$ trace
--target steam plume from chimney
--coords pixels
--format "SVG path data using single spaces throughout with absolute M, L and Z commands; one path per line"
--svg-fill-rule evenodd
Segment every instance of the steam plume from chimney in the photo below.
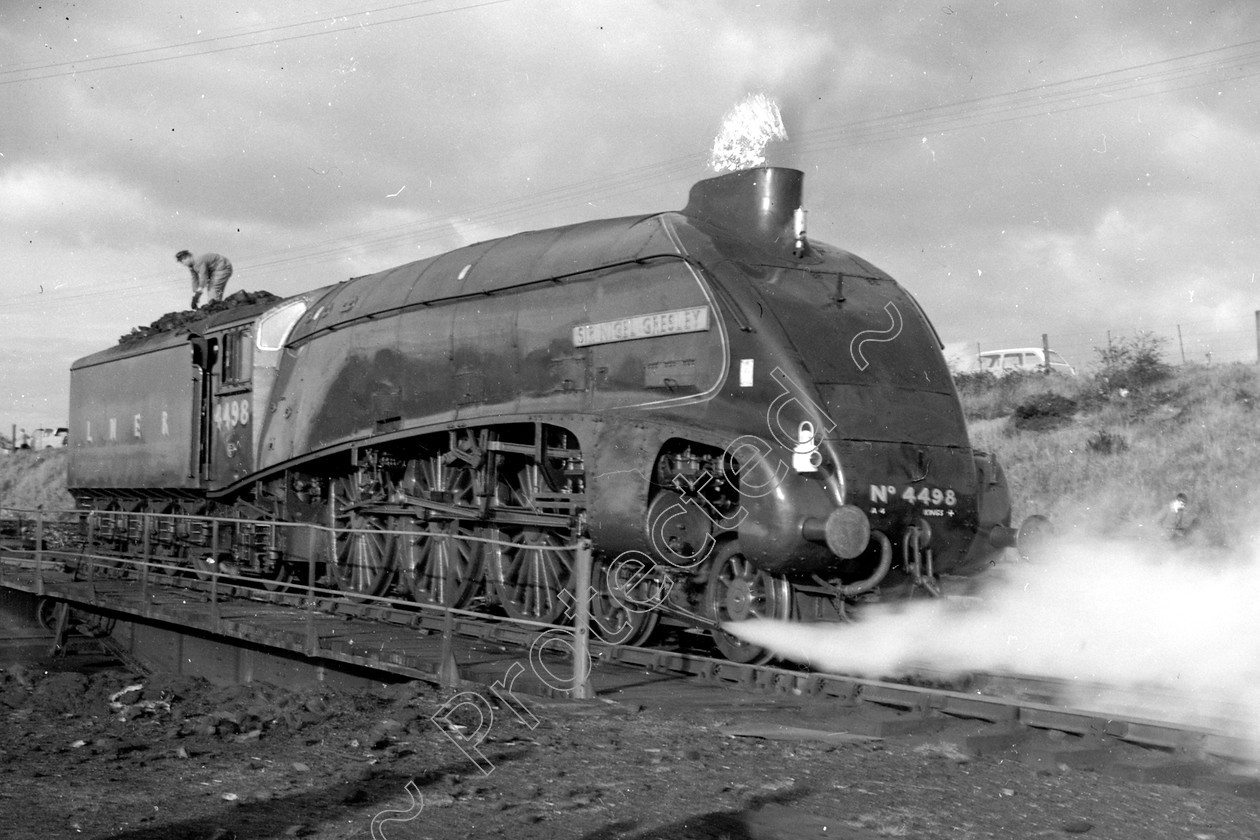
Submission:
M 726 114 L 721 128 L 714 141 L 710 157 L 710 166 L 715 172 L 734 171 L 760 166 L 765 163 L 765 148 L 773 140 L 787 140 L 787 134 L 777 105 L 762 94 L 750 94 Z

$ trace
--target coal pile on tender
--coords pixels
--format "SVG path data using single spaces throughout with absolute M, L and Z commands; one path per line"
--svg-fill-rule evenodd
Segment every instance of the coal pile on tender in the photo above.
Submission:
M 169 313 L 148 325 L 135 327 L 131 332 L 119 338 L 119 346 L 128 346 L 156 334 L 177 331 L 194 332 L 199 324 L 212 314 L 227 311 L 243 306 L 280 301 L 280 297 L 267 291 L 239 291 L 222 300 L 209 303 L 199 308 Z

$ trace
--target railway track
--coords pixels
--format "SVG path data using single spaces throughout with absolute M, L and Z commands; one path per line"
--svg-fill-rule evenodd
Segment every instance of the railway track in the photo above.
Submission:
M 1191 724 L 1173 714 L 1140 717 L 1081 707 L 1074 698 L 1107 695 L 1115 706 L 1129 689 L 1100 685 L 1092 687 L 1029 675 L 991 674 L 945 675 L 924 668 L 897 679 L 873 679 L 780 666 L 736 663 L 713 657 L 681 632 L 672 637 L 673 649 L 612 645 L 591 640 L 587 669 L 579 668 L 572 628 L 521 621 L 469 611 L 443 609 L 390 598 L 352 597 L 311 585 L 271 589 L 216 576 L 204 581 L 176 567 L 121 557 L 96 557 L 74 552 L 37 552 L 9 541 L 0 547 L 0 584 L 64 602 L 74 609 L 130 620 L 168 623 L 231 640 L 282 649 L 291 653 L 471 689 L 496 685 L 523 694 L 619 698 L 627 686 L 645 683 L 704 685 L 761 694 L 809 706 L 827 731 L 877 738 L 934 730 L 951 723 L 972 725 L 968 748 L 979 754 L 1016 749 L 1022 744 L 1050 742 L 1038 754 L 1059 762 L 1096 761 L 1119 745 L 1142 750 L 1150 761 L 1142 773 L 1154 780 L 1213 774 L 1238 790 L 1260 789 L 1255 777 L 1259 750 L 1248 734 L 1249 722 L 1243 711 L 1210 727 Z M 1150 708 L 1151 692 L 1143 688 L 1140 699 Z M 1185 699 L 1169 695 L 1167 709 Z

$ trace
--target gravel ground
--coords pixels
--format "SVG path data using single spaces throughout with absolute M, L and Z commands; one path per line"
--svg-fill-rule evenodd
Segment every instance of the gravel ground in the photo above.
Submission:
M 1124 840 L 1257 838 L 1260 834 L 1260 802 L 1242 796 L 1125 781 L 1103 773 L 1027 763 L 1015 755 L 973 758 L 961 748 L 969 728 L 959 727 L 885 740 L 843 737 L 778 739 L 732 734 L 768 723 L 812 727 L 809 710 L 760 698 L 726 706 L 689 702 L 529 702 L 533 719 L 522 720 L 503 704 L 486 720 L 451 692 L 413 683 L 348 693 L 252 686 L 224 688 L 187 678 L 137 675 L 111 668 L 94 674 L 48 671 L 35 664 L 0 671 L 0 834 L 5 838 L 126 838 L 130 840 L 216 840 L 289 837 L 414 839 L 464 837 L 739 840 L 743 838 L 1024 838 L 1080 834 Z M 478 725 L 490 729 L 476 752 L 470 748 Z

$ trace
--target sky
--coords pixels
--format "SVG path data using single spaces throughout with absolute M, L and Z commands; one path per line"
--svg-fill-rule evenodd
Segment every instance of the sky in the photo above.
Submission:
M 595 219 L 682 208 L 691 184 L 708 176 L 708 152 L 727 112 L 751 93 L 777 102 L 788 137 L 767 148 L 768 163 L 803 169 L 810 237 L 854 252 L 892 274 L 919 299 L 955 358 L 986 349 L 1049 343 L 1085 369 L 1108 340 L 1150 331 L 1165 339 L 1169 362 L 1255 362 L 1260 252 L 1255 213 L 1260 172 L 1260 5 L 1253 2 L 740 2 L 736 0 L 461 0 L 290 2 L 114 0 L 109 3 L 0 3 L 0 432 L 66 424 L 70 363 L 189 303 L 192 284 L 175 251 L 222 252 L 236 265 L 229 288 L 290 295 L 500 235 Z

